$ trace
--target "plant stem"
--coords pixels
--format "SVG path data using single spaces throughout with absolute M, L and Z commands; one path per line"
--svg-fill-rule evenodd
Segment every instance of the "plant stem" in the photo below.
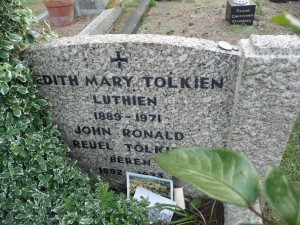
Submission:
M 212 220 L 213 215 L 215 212 L 215 208 L 216 200 L 214 200 L 213 205 L 211 209 L 209 220 L 208 225 L 210 225 Z
M 271 222 L 260 213 L 252 206 L 250 206 L 249 209 L 251 211 L 257 216 L 261 218 L 263 221 L 264 222 L 270 223 L 268 222 Z
M 262 214 L 257 211 L 253 206 L 250 206 L 249 209 L 251 211 L 256 215 L 262 219 L 266 219 L 262 216 Z

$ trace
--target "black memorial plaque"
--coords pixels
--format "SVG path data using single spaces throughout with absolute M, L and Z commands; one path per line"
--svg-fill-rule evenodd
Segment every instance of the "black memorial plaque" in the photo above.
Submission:
M 253 2 L 249 1 L 249 3 L 245 4 L 237 4 L 232 1 L 233 0 L 229 0 L 227 1 L 226 10 L 226 20 L 231 24 L 235 24 L 239 25 L 243 24 L 248 25 L 253 25 L 254 16 L 255 12 L 255 8 L 256 6 Z

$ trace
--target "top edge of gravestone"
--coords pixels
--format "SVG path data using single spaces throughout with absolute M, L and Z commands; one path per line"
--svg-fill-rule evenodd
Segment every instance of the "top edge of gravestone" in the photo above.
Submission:
M 289 56 L 291 55 L 296 56 L 300 56 L 300 40 L 299 36 L 295 35 L 251 35 L 249 39 L 242 39 L 240 42 L 242 45 L 245 53 L 250 55 L 254 54 L 255 55 L 268 55 L 285 56 Z
M 223 50 L 219 47 L 217 42 L 205 39 L 189 38 L 177 36 L 170 36 L 147 34 L 135 34 L 131 35 L 121 34 L 108 34 L 106 35 L 85 35 L 70 37 L 66 37 L 52 40 L 46 43 L 29 46 L 31 47 L 26 50 L 27 53 L 52 48 L 56 48 L 64 46 L 71 46 L 88 44 L 89 45 L 95 44 L 124 43 L 143 43 L 169 45 L 185 47 L 196 48 L 213 51 L 226 53 L 234 55 L 240 55 L 239 51 L 229 51 Z

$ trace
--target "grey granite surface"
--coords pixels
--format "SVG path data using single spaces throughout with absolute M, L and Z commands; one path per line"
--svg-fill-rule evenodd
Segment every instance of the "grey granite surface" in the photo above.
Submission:
M 300 58 L 299 53 L 300 39 L 296 36 L 253 36 L 249 39 L 240 41 L 239 45 L 240 51 L 226 51 L 219 48 L 217 43 L 207 40 L 170 36 L 148 35 L 106 35 L 82 36 L 61 39 L 33 47 L 25 53 L 36 74 L 41 78 L 39 87 L 40 93 L 50 99 L 53 105 L 50 111 L 54 121 L 58 126 L 69 145 L 72 157 L 78 160 L 78 164 L 87 171 L 92 170 L 97 172 L 115 188 L 125 189 L 125 171 L 154 175 L 169 178 L 151 159 L 158 152 L 167 150 L 173 147 L 196 146 L 210 146 L 231 148 L 244 154 L 250 159 L 262 174 L 268 165 L 280 162 L 289 134 L 300 109 Z M 185 183 L 185 192 L 189 195 L 198 195 L 197 191 Z M 235 221 L 228 224 L 239 224 Z

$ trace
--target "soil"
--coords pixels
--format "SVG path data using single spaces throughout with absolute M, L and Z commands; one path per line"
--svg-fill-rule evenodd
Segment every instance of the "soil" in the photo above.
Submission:
M 97 16 L 93 15 L 91 16 L 87 16 L 79 17 L 75 18 L 73 23 L 71 25 L 63 27 L 55 27 L 51 21 L 47 21 L 45 22 L 49 22 L 51 29 L 58 37 L 58 38 L 65 37 L 75 36 L 81 32 L 87 25 L 93 21 L 96 17 Z M 34 29 L 40 33 L 42 33 L 42 29 L 47 30 L 47 25 L 42 21 L 36 25 L 36 28 Z
M 256 0 L 256 2 L 260 2 L 260 7 L 256 6 L 256 10 L 254 22 L 252 26 L 240 25 L 231 25 L 225 20 L 226 2 L 225 0 L 184 0 L 180 1 L 167 1 L 157 2 L 157 6 L 151 8 L 144 19 L 143 23 L 137 33 L 148 33 L 155 34 L 172 35 L 188 37 L 202 38 L 217 41 L 226 41 L 233 44 L 237 42 L 239 39 L 248 38 L 252 34 L 268 35 L 293 34 L 290 29 L 276 24 L 273 24 L 269 22 L 271 18 L 281 12 L 288 12 L 296 17 L 300 18 L 300 1 L 292 1 L 288 3 L 281 4 L 277 3 L 273 3 L 268 0 Z
M 252 34 L 269 35 L 294 34 L 289 28 L 275 24 L 269 22 L 271 18 L 281 12 L 288 12 L 298 18 L 300 18 L 300 1 L 291 1 L 287 3 L 274 3 L 267 0 L 255 0 L 257 5 L 256 10 L 254 22 L 253 26 L 239 25 L 231 25 L 225 20 L 226 0 L 178 0 L 174 1 L 161 1 L 157 2 L 155 7 L 151 7 L 137 33 L 144 33 L 168 35 L 174 35 L 188 37 L 202 38 L 217 41 L 226 41 L 232 44 L 236 43 L 239 39 L 248 38 Z M 58 37 L 72 36 L 76 35 L 96 17 L 94 16 L 87 16 L 76 18 L 72 25 L 58 28 L 51 25 L 52 29 L 58 33 Z M 117 34 L 131 14 L 125 13 L 120 19 L 112 29 L 113 33 Z
M 188 211 L 190 216 L 192 216 L 196 219 L 188 223 L 184 223 L 184 224 L 189 225 L 201 225 L 205 224 L 216 225 L 223 225 L 224 223 L 224 216 L 223 218 L 224 212 L 223 205 L 221 202 L 213 200 L 207 197 L 202 197 L 202 205 L 199 209 L 194 211 L 194 213 L 193 213 L 188 209 L 190 204 L 189 200 L 186 201 L 186 207 L 187 207 L 186 211 Z M 174 214 L 172 218 L 172 221 L 176 221 L 181 219 L 184 217 Z M 205 219 L 205 221 L 202 220 Z
M 186 206 L 185 213 L 181 211 L 177 215 L 176 210 L 174 213 L 172 217 L 172 223 L 190 225 L 203 225 L 207 224 L 212 225 L 222 225 L 224 224 L 224 220 L 223 213 L 224 215 L 223 205 L 221 202 L 213 200 L 209 198 L 205 197 L 201 197 L 202 205 L 202 206 L 196 209 L 193 206 L 191 211 L 190 200 L 186 198 L 185 204 Z M 163 225 L 168 224 L 165 222 L 156 222 L 152 225 Z M 187 216 L 178 215 L 181 214 L 186 214 L 187 212 Z M 190 220 L 187 220 L 189 216 Z

